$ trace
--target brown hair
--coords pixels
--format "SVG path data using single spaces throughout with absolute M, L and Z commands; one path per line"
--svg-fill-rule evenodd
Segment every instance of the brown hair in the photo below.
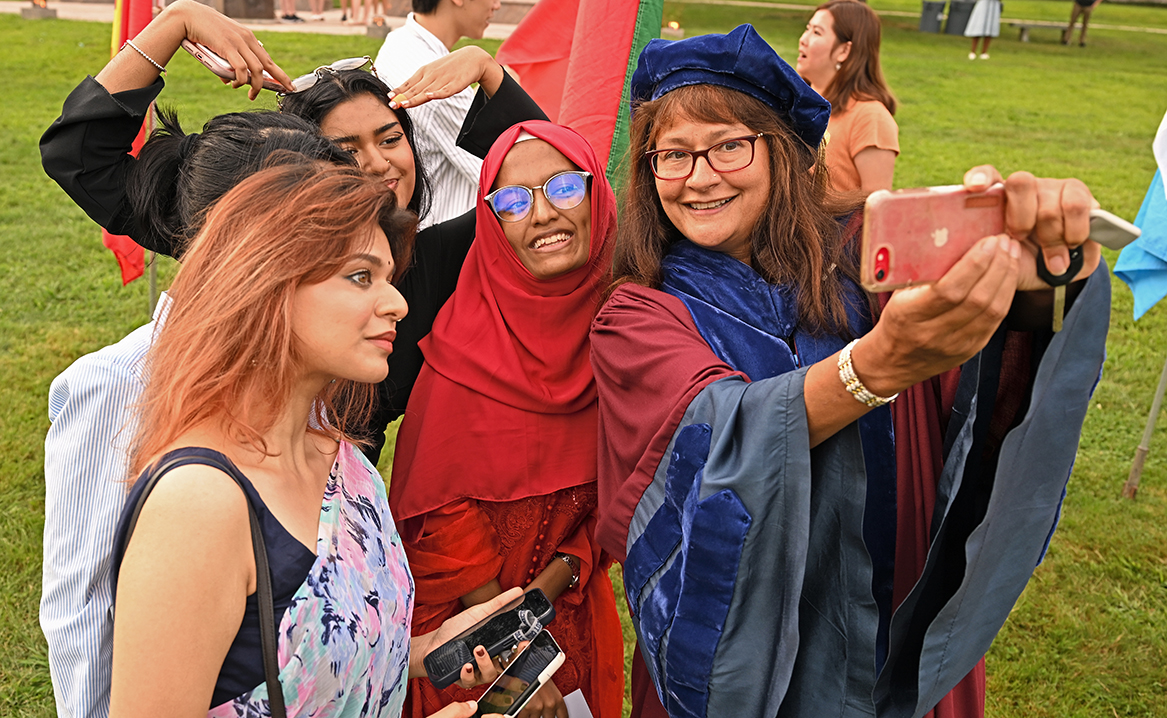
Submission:
M 844 113 L 852 99 L 879 101 L 894 115 L 898 103 L 883 77 L 879 56 L 881 37 L 881 26 L 878 14 L 865 3 L 854 0 L 832 0 L 815 8 L 826 11 L 832 15 L 837 44 L 852 42 L 849 54 L 823 94 L 831 104 L 833 113 Z
M 852 258 L 842 250 L 842 226 L 837 218 L 858 208 L 853 202 L 845 203 L 828 192 L 829 179 L 823 163 L 814 167 L 816 156 L 768 106 L 743 93 L 716 85 L 694 85 L 676 89 L 658 99 L 639 104 L 633 116 L 629 152 L 631 173 L 625 190 L 615 250 L 612 289 L 627 281 L 658 289 L 661 283 L 661 261 L 672 244 L 683 237 L 664 213 L 647 155 L 661 131 L 676 119 L 725 124 L 742 123 L 753 132 L 766 133 L 762 140 L 769 156 L 770 198 L 750 237 L 751 266 L 770 283 L 795 287 L 800 316 L 806 331 L 848 334 L 844 288 L 837 268 L 852 278 L 857 276 Z
M 201 231 L 191 242 L 184 262 L 169 292 L 174 300 L 152 346 L 147 365 L 147 385 L 140 401 L 138 429 L 132 446 L 131 477 L 183 433 L 207 421 L 219 421 L 233 437 L 266 453 L 263 437 L 285 407 L 295 368 L 301 359 L 290 323 L 292 301 L 297 286 L 322 282 L 342 269 L 353 253 L 361 251 L 378 225 L 386 234 L 399 274 L 409 261 L 416 220 L 413 213 L 397 209 L 394 195 L 382 183 L 356 170 L 318 162 L 304 161 L 265 169 L 241 182 L 213 206 Z M 316 431 L 339 439 L 368 411 L 375 386 L 338 379 L 321 392 L 314 410 Z

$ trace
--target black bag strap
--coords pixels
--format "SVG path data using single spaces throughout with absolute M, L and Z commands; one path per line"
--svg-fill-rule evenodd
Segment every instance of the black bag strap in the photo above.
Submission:
M 247 501 L 250 527 L 257 576 L 257 603 L 259 616 L 264 674 L 268 691 L 269 709 L 272 718 L 286 718 L 286 708 L 279 678 L 278 655 L 272 581 L 266 548 L 257 513 L 238 473 L 212 456 L 185 455 L 171 459 L 154 469 L 145 479 L 145 486 L 138 498 L 129 519 L 125 545 L 128 546 L 141 511 L 148 497 L 162 476 L 174 468 L 189 464 L 204 464 L 218 469 L 232 478 L 243 491 Z

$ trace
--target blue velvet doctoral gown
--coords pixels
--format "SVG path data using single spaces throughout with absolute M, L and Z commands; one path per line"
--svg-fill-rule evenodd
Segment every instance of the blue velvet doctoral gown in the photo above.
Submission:
M 1104 265 L 1088 280 L 1064 324 L 1040 355 L 1024 416 L 1007 434 L 995 462 L 981 467 L 977 406 L 996 391 L 997 357 L 987 350 L 966 363 L 949 425 L 932 527 L 933 542 L 922 577 L 890 621 L 881 609 L 888 529 L 894 543 L 894 455 L 886 413 L 874 412 L 810 450 L 802 391 L 806 367 L 842 347 L 841 337 L 816 337 L 799 327 L 792 297 L 735 260 L 680 241 L 664 263 L 664 290 L 683 300 L 704 339 L 718 357 L 753 380 L 730 377 L 709 383 L 689 404 L 651 481 L 640 498 L 628 528 L 625 585 L 643 653 L 666 709 L 673 716 L 922 716 L 971 670 L 987 650 L 1041 557 L 1061 502 L 1091 393 L 1101 368 L 1109 316 L 1109 281 Z M 861 301 L 854 301 L 851 314 L 856 333 L 866 332 Z

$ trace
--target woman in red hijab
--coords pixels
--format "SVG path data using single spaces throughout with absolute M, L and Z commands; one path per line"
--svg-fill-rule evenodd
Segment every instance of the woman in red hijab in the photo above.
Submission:
M 477 207 L 477 234 L 453 294 L 421 346 L 426 358 L 398 436 L 389 499 L 402 535 L 417 589 L 413 631 L 419 632 L 510 587 L 541 588 L 554 603 L 558 615 L 549 629 L 566 653 L 566 663 L 525 710 L 524 717 L 567 718 L 562 697 L 580 688 L 596 718 L 620 717 L 623 689 L 623 642 L 608 570 L 610 559 L 595 543 L 596 502 L 597 412 L 595 384 L 589 359 L 588 328 L 609 277 L 616 215 L 612 190 L 589 144 L 572 130 L 545 122 L 525 122 L 509 129 L 495 144 L 483 164 Z M 426 680 L 412 681 L 405 716 L 423 716 L 448 703 L 478 696 L 452 687 L 439 692 Z

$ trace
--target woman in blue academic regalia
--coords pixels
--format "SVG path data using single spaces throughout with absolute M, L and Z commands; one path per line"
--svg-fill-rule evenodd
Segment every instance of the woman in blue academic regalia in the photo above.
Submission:
M 657 697 L 671 716 L 922 716 L 939 702 L 951 717 L 983 711 L 983 681 L 951 696 L 948 692 L 977 666 L 1039 560 L 1054 526 L 1088 401 L 1103 361 L 1110 286 L 1095 243 L 1087 242 L 1090 192 L 1077 180 L 1039 180 L 1020 172 L 1006 182 L 1008 235 L 984 239 L 935 285 L 898 292 L 882 305 L 854 282 L 860 212 L 829 198 L 821 142 L 831 108 L 747 25 L 728 33 L 647 45 L 632 81 L 631 173 L 616 244 L 615 285 L 592 327 L 592 355 L 600 406 L 599 544 L 624 562 L 624 580 L 641 647 L 633 672 L 634 716 L 660 712 Z M 1070 289 L 1064 331 L 1051 333 L 1052 290 L 1034 274 L 1038 250 L 1055 275 L 1067 269 L 1068 248 L 1082 246 L 1085 262 Z M 965 176 L 969 188 L 984 189 L 1000 177 L 992 167 L 978 167 Z

